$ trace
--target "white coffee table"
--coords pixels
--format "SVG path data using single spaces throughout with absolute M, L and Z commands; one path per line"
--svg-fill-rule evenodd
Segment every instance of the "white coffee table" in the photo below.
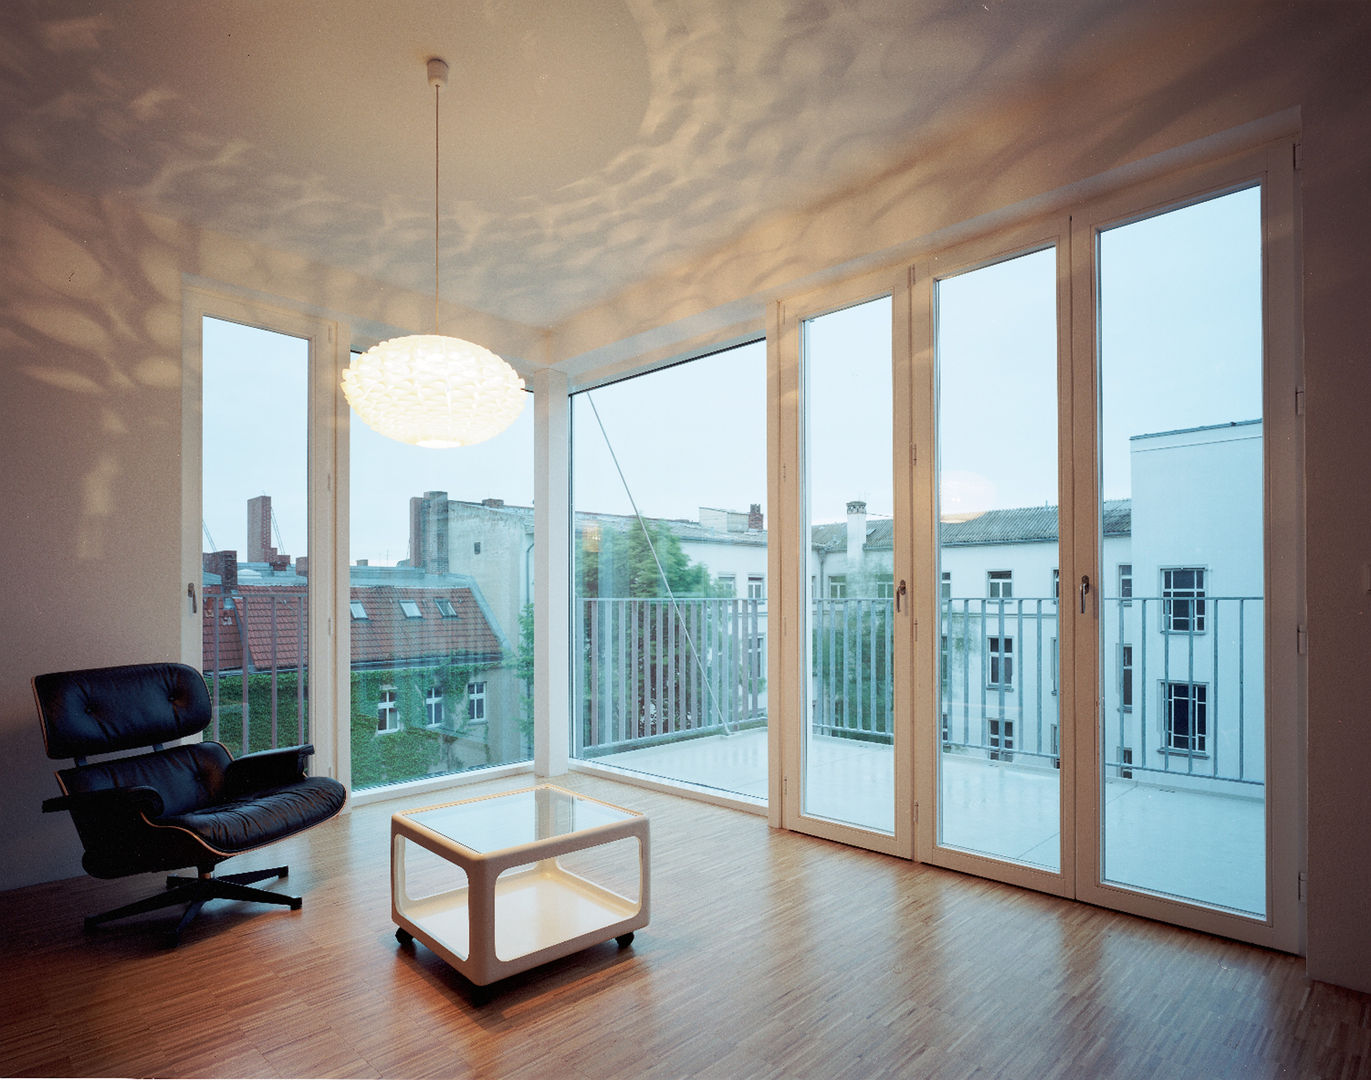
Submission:
M 438 954 L 471 982 L 481 986 L 614 938 L 624 947 L 649 920 L 649 831 L 645 815 L 546 784 L 515 791 L 395 813 L 391 824 L 392 916 L 401 944 L 417 939 Z M 562 866 L 558 857 L 600 846 L 637 840 L 638 895 L 633 900 Z M 448 886 L 423 895 L 407 873 L 406 850 L 415 844 L 462 870 Z

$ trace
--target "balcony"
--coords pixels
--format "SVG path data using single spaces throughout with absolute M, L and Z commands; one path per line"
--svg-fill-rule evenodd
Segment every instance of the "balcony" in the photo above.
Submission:
M 1169 597 L 1103 601 L 1104 656 L 1102 798 L 1107 879 L 1243 912 L 1265 911 L 1262 608 L 1260 597 L 1205 597 L 1203 619 L 1184 619 Z M 940 842 L 946 846 L 1031 863 L 1051 862 L 1059 845 L 1057 603 L 1051 599 L 977 600 L 944 600 L 941 651 L 943 719 L 939 761 L 942 813 Z M 889 819 L 894 787 L 889 701 L 889 600 L 821 600 L 812 606 L 812 719 L 807 749 L 806 812 L 840 821 L 864 823 Z M 653 672 L 644 652 L 624 649 L 636 661 L 605 686 L 628 688 L 621 696 L 606 691 L 596 703 L 600 718 L 638 713 L 637 724 L 601 725 L 592 730 L 632 733 L 583 748 L 583 756 L 602 764 L 762 804 L 767 798 L 768 752 L 764 709 L 734 726 L 655 705 L 653 686 L 673 684 Z M 632 637 L 636 601 L 615 601 L 617 625 Z M 707 654 L 727 658 L 746 652 L 742 642 L 716 642 Z M 720 691 L 740 685 L 738 671 L 714 672 Z M 1204 687 L 1203 696 L 1167 694 L 1175 686 Z

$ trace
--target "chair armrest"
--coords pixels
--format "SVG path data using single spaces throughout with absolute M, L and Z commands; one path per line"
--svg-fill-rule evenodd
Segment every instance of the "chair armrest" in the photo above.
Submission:
M 153 788 L 147 786 L 123 787 L 71 793 L 47 799 L 42 804 L 42 812 L 69 811 L 76 813 L 87 812 L 104 816 L 125 815 L 135 817 L 142 815 L 152 819 L 160 816 L 165 809 L 161 795 Z
M 225 781 L 229 795 L 233 797 L 252 792 L 294 783 L 304 776 L 309 758 L 314 754 L 314 747 L 309 744 L 299 746 L 283 747 L 246 754 L 229 762 L 225 772 Z

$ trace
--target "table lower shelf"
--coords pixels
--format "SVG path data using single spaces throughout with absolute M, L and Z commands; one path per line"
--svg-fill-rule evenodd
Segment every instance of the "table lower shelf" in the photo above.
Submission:
M 478 942 L 477 955 L 472 955 L 467 887 L 410 901 L 396 911 L 398 925 L 441 955 L 475 983 L 492 981 L 616 937 L 622 938 L 647 922 L 641 905 L 549 862 L 500 876 L 495 886 L 495 919 L 493 949 Z

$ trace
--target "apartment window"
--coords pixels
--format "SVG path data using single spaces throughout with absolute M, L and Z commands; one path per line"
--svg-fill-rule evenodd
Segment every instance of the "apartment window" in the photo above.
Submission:
M 732 597 L 736 595 L 736 574 L 719 574 L 716 579 L 718 589 L 720 596 Z
M 1054 600 L 1059 598 L 1060 578 L 1060 572 L 1059 568 L 1052 569 L 1051 588 L 1051 595 Z
M 422 618 L 422 613 L 417 603 L 410 601 L 400 601 L 400 605 L 403 615 L 409 619 L 417 619 Z
M 747 595 L 750 600 L 760 600 L 764 599 L 765 593 L 765 586 L 764 577 L 757 575 L 749 575 L 747 582 Z
M 1125 564 L 1121 563 L 1118 567 L 1118 594 L 1123 604 L 1131 604 L 1133 593 L 1132 563 Z
M 889 600 L 893 601 L 895 594 L 895 586 L 893 581 L 881 581 L 876 584 L 876 599 Z
M 951 600 L 952 596 L 952 579 L 950 571 L 941 571 L 940 594 L 942 600 L 947 601 Z
M 748 639 L 748 659 L 750 676 L 754 679 L 760 679 L 764 677 L 765 669 L 765 635 L 754 635 Z
M 1121 708 L 1125 711 L 1131 711 L 1133 704 L 1133 646 L 1129 644 L 1120 644 L 1120 661 L 1119 665 L 1120 681 L 1119 687 Z
M 457 618 L 457 612 L 452 602 L 448 599 L 439 597 L 435 601 L 435 605 L 440 615 L 445 618 Z
M 444 696 L 442 687 L 436 685 L 430 687 L 426 693 L 425 699 L 426 721 L 430 727 L 441 727 L 444 723 Z
M 351 617 L 355 620 L 364 620 L 369 618 L 368 614 L 362 602 L 358 601 L 351 601 L 350 604 Z
M 1163 686 L 1166 728 L 1164 745 L 1167 751 L 1197 755 L 1207 754 L 1207 685 L 1185 682 L 1165 682 Z
M 847 591 L 847 583 L 844 575 L 835 575 L 830 577 L 828 595 L 830 599 L 842 599 L 846 597 Z
M 987 688 L 1012 690 L 1013 670 L 1013 638 L 1006 636 L 988 636 L 987 641 Z
M 398 730 L 397 688 L 393 686 L 381 687 L 377 710 L 378 721 L 377 726 L 377 732 L 390 732 Z
M 1012 571 L 1006 570 L 993 570 L 987 572 L 987 596 L 992 599 L 1009 599 L 1013 597 Z
M 1162 572 L 1163 630 L 1174 633 L 1203 633 L 1205 629 L 1205 570 L 1198 568 L 1163 568 Z
M 486 714 L 486 681 L 473 681 L 467 683 L 467 719 L 471 722 L 484 722 Z

